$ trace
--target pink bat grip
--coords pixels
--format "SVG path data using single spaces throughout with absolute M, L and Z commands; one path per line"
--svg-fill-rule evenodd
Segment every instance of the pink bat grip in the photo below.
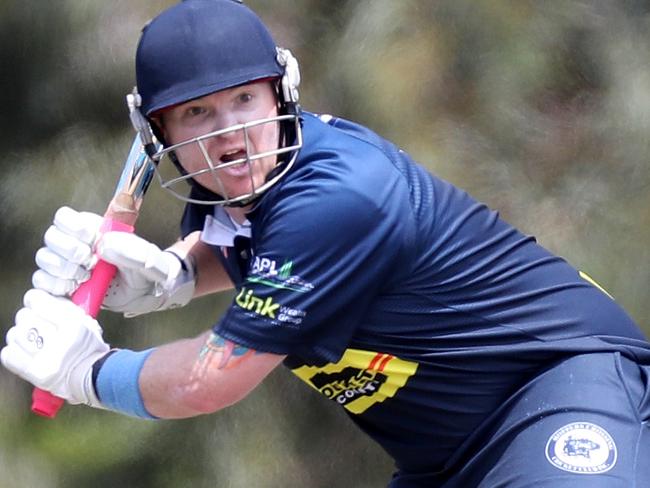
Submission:
M 93 270 L 89 280 L 81 284 L 72 296 L 72 301 L 94 318 L 98 315 L 105 295 L 116 272 L 115 266 L 99 259 Z M 65 401 L 40 388 L 34 388 L 32 395 L 32 403 L 31 410 L 38 415 L 49 418 L 54 418 Z M 100 235 L 109 231 L 119 231 L 133 233 L 134 226 L 105 217 L 100 230 Z

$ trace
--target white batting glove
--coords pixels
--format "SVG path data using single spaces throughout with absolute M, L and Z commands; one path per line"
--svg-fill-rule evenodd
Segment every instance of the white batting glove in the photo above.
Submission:
M 36 264 L 39 268 L 32 277 L 33 285 L 54 295 L 61 296 L 71 295 L 79 285 L 90 277 L 90 270 L 94 267 L 96 260 L 93 249 L 102 221 L 102 216 L 87 212 L 78 212 L 68 207 L 61 207 L 55 214 L 53 223 L 46 231 L 44 237 L 45 246 L 38 250 L 35 257 Z
M 85 404 L 96 407 L 101 407 L 92 384 L 92 368 L 94 363 L 109 351 L 109 346 L 103 341 L 101 328 L 96 321 L 68 299 L 53 296 L 42 290 L 31 289 L 24 296 L 24 307 L 18 311 L 15 317 L 15 324 L 6 335 L 7 345 L 0 351 L 0 358 L 4 366 L 12 372 L 36 386 L 66 400 L 72 404 Z
M 32 277 L 34 287 L 62 296 L 71 295 L 83 281 L 88 279 L 97 259 L 93 251 L 94 247 L 101 258 L 115 265 L 118 269 L 104 300 L 102 308 L 121 313 L 128 317 L 150 312 L 183 306 L 190 301 L 194 293 L 195 277 L 194 267 L 187 256 L 180 256 L 168 250 L 162 251 L 155 245 L 135 235 L 121 232 L 110 232 L 103 235 L 97 244 L 102 217 L 88 212 L 79 212 L 63 206 L 55 214 L 54 223 L 45 234 L 45 246 L 36 253 L 36 262 L 39 268 Z
M 118 312 L 123 312 L 126 317 L 131 317 L 146 313 L 184 306 L 192 299 L 195 287 L 195 272 L 193 264 L 188 256 L 183 256 L 169 250 L 162 251 L 155 245 L 133 234 L 118 232 L 110 232 L 103 236 L 97 246 L 97 253 L 104 260 L 117 266 L 118 272 L 108 290 L 103 303 L 104 308 Z

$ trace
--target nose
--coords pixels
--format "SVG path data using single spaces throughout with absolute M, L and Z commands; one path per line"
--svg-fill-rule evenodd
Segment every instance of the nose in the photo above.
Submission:
M 245 144 L 243 130 L 239 129 L 231 130 L 231 128 L 242 124 L 235 115 L 226 111 L 222 113 L 216 113 L 215 112 L 210 133 L 218 133 L 213 136 L 203 139 L 203 144 L 206 151 L 212 161 L 216 164 L 222 156 L 224 152 Z
M 228 131 L 228 129 L 239 124 L 240 122 L 237 118 L 235 114 L 230 111 L 224 111 L 215 115 L 214 126 L 214 131 L 224 131 L 218 136 L 220 137 L 227 138 L 232 137 L 234 131 Z
M 230 130 L 231 128 L 240 124 L 236 117 L 231 113 L 227 113 L 216 114 L 213 123 L 212 132 L 218 132 L 214 137 L 210 137 L 204 140 L 208 153 L 212 156 L 219 156 L 223 148 L 230 148 L 234 145 L 238 144 L 243 137 L 241 130 Z
M 233 131 L 228 130 L 231 126 L 237 125 L 237 121 L 234 115 L 227 112 L 214 112 L 212 115 L 208 123 L 205 127 L 204 135 L 211 134 L 215 134 L 215 135 L 204 140 L 204 142 L 210 142 L 219 139 L 228 139 L 232 137 Z

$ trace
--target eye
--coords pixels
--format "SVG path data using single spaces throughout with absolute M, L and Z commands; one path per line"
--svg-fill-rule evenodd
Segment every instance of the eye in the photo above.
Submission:
M 206 109 L 204 107 L 200 106 L 191 106 L 187 108 L 185 112 L 186 116 L 192 117 L 196 117 L 202 115 L 206 113 Z
M 253 96 L 251 93 L 247 92 L 242 92 L 244 93 L 239 94 L 237 98 L 238 102 L 241 103 L 245 104 L 250 102 L 253 100 Z

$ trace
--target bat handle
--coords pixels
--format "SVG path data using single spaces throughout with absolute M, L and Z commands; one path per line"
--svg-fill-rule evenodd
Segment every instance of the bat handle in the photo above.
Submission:
M 116 271 L 115 266 L 100 259 L 93 269 L 89 280 L 81 284 L 71 297 L 72 301 L 79 306 L 89 315 L 96 318 L 99 313 L 104 298 Z M 48 392 L 35 387 L 32 394 L 32 404 L 31 409 L 34 414 L 48 418 L 54 418 L 65 401 Z M 132 225 L 105 217 L 100 230 L 101 234 L 110 231 L 119 231 L 132 233 L 135 229 Z
M 54 418 L 62 406 L 63 406 L 64 400 L 54 395 L 49 392 L 36 387 L 32 390 L 32 400 L 31 411 L 40 416 L 48 418 Z

